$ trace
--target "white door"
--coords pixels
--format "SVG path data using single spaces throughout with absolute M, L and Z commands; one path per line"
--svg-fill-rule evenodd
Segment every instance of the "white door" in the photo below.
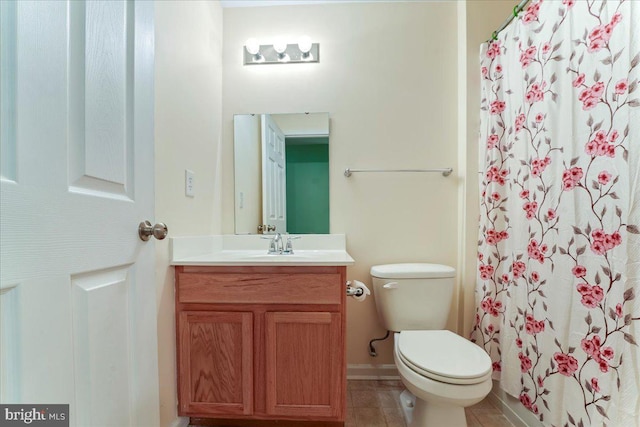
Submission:
M 286 233 L 286 174 L 285 151 L 285 135 L 270 115 L 264 114 L 262 118 L 261 129 L 262 127 L 262 194 L 263 216 L 263 224 L 275 226 L 275 232 Z
M 154 39 L 152 2 L 96 1 L 0 1 L 0 6 L 1 197 L 0 214 L 0 399 L 3 403 L 70 404 L 71 426 L 153 426 L 159 425 L 158 402 L 156 311 L 153 241 L 143 242 L 137 236 L 138 223 L 146 219 L 153 220 L 153 54 Z

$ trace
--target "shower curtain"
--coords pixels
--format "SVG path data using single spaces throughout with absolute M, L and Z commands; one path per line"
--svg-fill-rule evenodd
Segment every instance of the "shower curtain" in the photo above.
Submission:
M 487 350 L 493 361 L 494 379 L 546 425 L 640 427 L 640 145 L 640 1 L 565 0 L 535 1 L 494 41 L 481 48 L 482 101 L 480 170 L 481 194 L 475 324 L 472 331 L 472 340 Z

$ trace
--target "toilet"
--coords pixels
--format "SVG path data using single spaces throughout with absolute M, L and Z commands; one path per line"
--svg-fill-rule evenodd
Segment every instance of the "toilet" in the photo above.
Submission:
M 475 404 L 486 398 L 492 387 L 492 365 L 490 357 L 482 348 L 445 328 L 454 292 L 455 269 L 446 265 L 415 263 L 372 266 L 370 273 L 372 277 L 377 310 L 380 322 L 388 331 L 394 331 L 394 360 L 401 379 L 407 389 L 401 394 L 400 398 L 407 425 L 411 427 L 467 427 L 464 408 Z

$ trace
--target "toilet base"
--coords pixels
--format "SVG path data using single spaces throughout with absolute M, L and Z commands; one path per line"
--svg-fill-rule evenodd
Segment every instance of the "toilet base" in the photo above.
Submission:
M 416 398 L 410 391 L 406 390 L 400 394 L 400 402 L 405 421 L 408 427 L 436 427 L 440 426 L 455 427 L 467 427 L 465 412 L 463 407 L 452 405 L 443 404 L 439 402 L 435 403 Z

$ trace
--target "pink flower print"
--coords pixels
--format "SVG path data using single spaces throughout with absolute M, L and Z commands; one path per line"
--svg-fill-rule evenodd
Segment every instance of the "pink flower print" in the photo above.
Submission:
M 492 275 L 494 270 L 493 266 L 486 264 L 488 265 L 482 265 L 479 267 L 480 275 L 482 280 L 488 280 Z
M 528 394 L 524 393 L 520 395 L 520 401 L 526 408 L 531 409 L 532 405 L 532 401 L 530 396 Z
M 611 174 L 606 171 L 603 171 L 598 174 L 598 181 L 601 185 L 605 185 L 609 182 L 611 178 Z
M 619 135 L 618 131 L 614 129 L 614 130 L 611 131 L 608 136 L 608 141 L 610 142 L 614 142 L 618 139 Z
M 528 198 L 530 193 L 529 190 L 522 190 L 519 194 L 519 195 L 522 199 L 526 199 Z
M 523 343 L 521 339 L 520 338 L 516 338 L 515 342 L 517 347 L 520 348 L 522 348 Z
M 526 116 L 522 113 L 517 116 L 514 124 L 515 128 L 515 131 L 518 132 L 523 129 L 526 118 Z
M 543 90 L 546 85 L 546 82 L 543 82 L 542 85 L 535 83 L 531 85 L 525 95 L 525 99 L 527 103 L 532 104 L 536 102 L 544 99 L 544 92 Z
M 542 113 L 538 113 L 535 117 L 535 121 L 538 123 L 541 123 L 544 119 L 544 115 Z
M 536 20 L 536 16 L 535 15 L 531 13 L 526 13 L 523 19 L 523 23 L 526 24 L 528 24 L 535 21 Z
M 538 20 L 538 15 L 539 13 L 541 0 L 535 4 L 531 4 L 527 9 L 526 13 L 523 19 L 524 24 L 528 24 L 530 23 Z
M 526 213 L 526 218 L 529 219 L 534 219 L 538 208 L 538 203 L 534 201 L 530 202 L 528 202 L 524 203 L 523 208 L 523 209 Z
M 538 321 L 534 319 L 532 315 L 528 315 L 526 319 L 525 326 L 525 330 L 527 334 L 534 335 L 545 330 L 545 325 L 544 321 Z
M 608 346 L 609 347 L 606 347 L 602 348 L 601 352 L 601 356 L 606 359 L 609 360 L 611 360 L 614 356 L 614 352 L 613 348 Z
M 558 352 L 554 354 L 554 359 L 558 365 L 558 372 L 563 375 L 568 376 L 572 376 L 574 372 L 578 369 L 578 363 L 576 359 L 572 356 L 568 354 Z
M 517 261 L 512 264 L 512 270 L 514 277 L 515 278 L 521 278 L 526 270 L 526 264 L 521 261 Z
M 598 144 L 594 141 L 589 141 L 585 146 L 585 152 L 590 155 L 594 157 L 598 155 Z
M 627 79 L 622 79 L 616 83 L 615 88 L 615 93 L 619 95 L 626 93 L 628 86 Z
M 598 383 L 598 379 L 594 377 L 590 381 L 591 388 L 596 392 L 600 392 L 600 388 Z
M 507 170 L 500 170 L 497 166 L 493 166 L 487 171 L 486 175 L 487 179 L 491 182 L 496 182 L 500 185 L 504 185 L 506 182 L 506 178 L 509 173 Z
M 621 234 L 617 231 L 615 231 L 615 232 L 611 234 L 611 237 L 615 246 L 617 246 L 621 244 L 622 242 L 622 238 Z
M 551 47 L 550 43 L 547 42 L 543 44 L 542 49 L 541 49 L 543 54 L 547 54 L 550 51 Z
M 572 272 L 573 273 L 575 277 L 580 278 L 585 276 L 587 271 L 585 266 L 580 265 L 575 265 L 577 266 L 573 267 Z
M 501 276 L 503 282 L 508 282 L 509 280 L 509 276 L 507 274 L 503 274 L 502 277 Z
M 573 168 L 565 170 L 562 177 L 563 183 L 563 190 L 568 191 L 574 188 L 578 183 L 581 178 L 582 178 L 583 174 L 582 168 L 578 167 L 573 167 Z
M 584 339 L 581 340 L 581 347 L 584 352 L 588 355 L 592 357 L 594 357 L 595 354 L 599 353 L 600 344 L 599 343 L 599 337 L 593 337 L 598 339 L 597 345 L 594 340 Z
M 495 70 L 497 73 L 501 73 L 503 69 L 501 65 L 502 64 L 497 64 L 495 68 Z
M 487 51 L 487 57 L 493 59 L 501 54 L 501 42 L 499 41 L 493 41 L 490 45 Z
M 617 12 L 613 15 L 611 22 L 611 23 L 615 25 L 620 22 L 621 22 L 622 18 L 622 17 L 621 13 Z
M 481 68 L 481 72 L 482 76 L 486 78 L 488 75 L 488 71 L 487 67 L 484 66 Z
M 599 101 L 597 98 L 593 97 L 590 97 L 583 101 L 583 110 L 586 111 L 593 109 L 597 105 Z
M 486 328 L 489 333 L 492 333 L 494 331 L 494 327 L 493 324 L 491 324 L 487 325 L 487 328 Z
M 573 82 L 573 86 L 576 88 L 580 86 L 584 83 L 585 79 L 585 75 L 586 74 L 582 73 L 578 75 L 578 76 Z M 583 101 L 583 99 L 579 99 L 582 101 Z
M 540 277 L 538 272 L 534 271 L 533 271 L 530 276 L 532 282 L 536 283 L 537 282 L 538 282 Z
M 592 97 L 593 96 L 598 98 L 603 94 L 604 90 L 604 83 L 602 82 L 596 82 L 591 88 Z
M 525 355 L 521 352 L 518 355 L 518 356 L 520 360 L 521 370 L 522 373 L 526 372 L 532 367 L 532 363 L 530 358 Z
M 491 198 L 495 201 L 499 201 L 501 198 L 500 194 L 496 192 L 494 192 L 493 194 L 492 192 Z
M 618 318 L 622 318 L 623 316 L 623 307 L 621 303 L 618 303 L 616 306 L 615 313 L 616 311 L 616 315 Z
M 538 387 L 540 388 L 544 387 L 544 381 L 543 377 L 539 375 L 537 378 Z
M 555 210 L 553 209 L 548 209 L 547 213 L 547 217 L 549 221 L 550 221 L 556 218 L 557 214 Z
M 531 164 L 532 168 L 532 175 L 537 177 L 541 175 L 541 174 L 551 162 L 550 156 L 549 158 L 548 156 L 544 158 L 534 159 L 533 159 Z
M 603 39 L 596 39 L 591 41 L 587 49 L 589 53 L 593 53 L 598 51 L 604 47 L 605 43 Z
M 498 135 L 496 134 L 492 134 L 488 137 L 487 142 L 487 148 L 490 149 L 494 148 L 497 143 L 498 143 L 499 139 Z
M 599 255 L 603 255 L 606 251 L 606 248 L 603 242 L 604 241 L 596 241 L 592 243 L 590 247 L 593 252 Z
M 495 372 L 500 372 L 501 370 L 501 362 L 499 361 L 497 361 L 492 363 L 492 370 Z
M 502 301 L 494 301 L 492 298 L 488 297 L 481 302 L 481 307 L 484 312 L 489 314 L 494 317 L 498 317 L 499 313 L 502 308 Z
M 585 88 L 580 92 L 579 97 L 578 96 L 579 101 L 583 102 L 587 99 L 592 96 L 592 93 L 590 88 Z
M 567 9 L 569 9 L 574 6 L 575 2 L 575 0 L 562 0 L 562 3 L 567 6 Z
M 522 67 L 522 68 L 526 68 L 533 60 L 534 59 L 537 52 L 537 48 L 533 46 L 531 46 L 526 50 L 521 53 L 520 60 Z
M 599 363 L 599 368 L 603 373 L 607 373 L 609 369 L 609 363 L 604 360 L 600 360 Z
M 493 115 L 498 114 L 504 111 L 507 104 L 503 101 L 496 100 L 491 103 L 490 108 L 490 113 Z
M 531 259 L 535 259 L 542 264 L 544 263 L 545 257 L 543 253 L 546 249 L 546 245 L 538 245 L 538 242 L 533 238 L 528 245 L 528 253 Z
M 598 304 L 604 298 L 604 294 L 603 290 L 600 286 L 596 285 L 591 285 L 586 283 L 582 283 L 576 286 L 578 292 L 582 295 L 581 302 L 584 306 L 590 308 L 595 308 Z
M 594 229 L 591 234 L 592 238 L 596 240 L 602 240 L 605 238 L 606 234 L 603 229 Z
M 594 229 L 591 234 L 592 241 L 591 246 L 592 251 L 597 254 L 600 255 L 604 254 L 607 251 L 614 248 L 622 243 L 622 237 L 618 231 L 613 232 L 615 233 L 609 234 L 605 233 L 603 229 Z

